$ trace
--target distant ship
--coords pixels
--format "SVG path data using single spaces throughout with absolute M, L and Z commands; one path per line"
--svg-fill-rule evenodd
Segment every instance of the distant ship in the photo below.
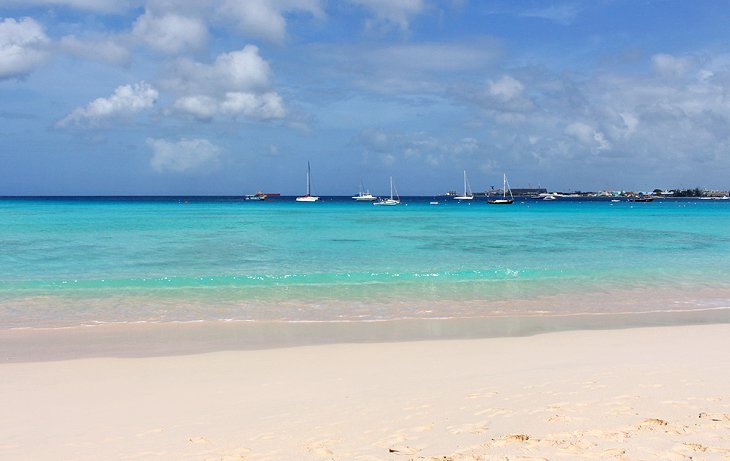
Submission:
M 254 194 L 250 194 L 244 195 L 244 200 L 257 201 L 262 201 L 266 199 L 268 195 L 259 191 Z
M 470 187 L 467 176 L 466 170 L 465 169 L 463 174 L 464 186 L 464 194 L 459 196 L 454 196 L 453 199 L 458 200 L 472 200 L 473 198 L 473 194 Z
M 513 203 L 514 199 L 506 178 L 506 174 L 504 174 L 503 179 L 504 186 L 503 189 L 503 195 L 501 199 L 494 199 L 488 200 L 488 204 L 504 205 L 508 205 Z M 507 198 L 507 194 L 508 190 L 510 198 Z
M 316 202 L 320 198 L 317 196 L 310 196 L 311 189 L 310 174 L 310 164 L 308 160 L 307 164 L 306 185 L 306 195 L 297 197 L 294 199 L 298 202 Z
M 361 181 L 358 195 L 350 197 L 354 200 L 357 201 L 369 201 L 371 202 L 377 200 L 377 197 L 373 196 L 369 191 L 370 190 L 365 191 L 363 190 L 363 186 Z
M 373 202 L 373 205 L 384 206 L 393 206 L 398 205 L 401 203 L 396 189 L 395 194 L 395 199 L 394 196 L 394 190 L 393 179 L 391 175 L 390 180 L 390 198 L 382 198 L 375 202 Z

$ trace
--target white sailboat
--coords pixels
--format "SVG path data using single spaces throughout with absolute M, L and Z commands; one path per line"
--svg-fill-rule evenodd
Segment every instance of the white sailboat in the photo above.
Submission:
M 506 177 L 506 174 L 504 174 L 503 179 L 504 186 L 503 187 L 503 195 L 501 199 L 494 199 L 488 200 L 489 205 L 490 204 L 505 205 L 512 204 L 514 200 L 511 190 L 509 187 Z M 507 198 L 507 192 L 509 192 L 510 199 Z
M 391 175 L 390 180 L 390 198 L 381 198 L 377 201 L 372 203 L 374 205 L 391 206 L 399 205 L 400 203 L 399 197 L 396 189 L 394 199 L 394 190 L 393 179 Z
M 453 199 L 456 200 L 472 200 L 473 198 L 473 194 L 470 187 L 467 176 L 466 170 L 464 170 L 464 194 L 459 196 L 454 196 Z
M 377 200 L 377 197 L 373 196 L 369 191 L 370 190 L 364 191 L 363 186 L 361 181 L 358 195 L 350 197 L 354 200 L 357 201 L 369 201 L 371 202 Z
M 297 197 L 294 199 L 298 202 L 316 202 L 320 198 L 317 196 L 310 196 L 311 191 L 310 172 L 310 164 L 308 160 L 307 164 L 306 185 L 306 195 Z

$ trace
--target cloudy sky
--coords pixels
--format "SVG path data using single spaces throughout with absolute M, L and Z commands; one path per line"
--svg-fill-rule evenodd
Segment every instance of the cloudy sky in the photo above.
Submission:
M 361 180 L 375 193 L 387 193 L 388 177 L 393 174 L 401 195 L 435 194 L 460 187 L 465 168 L 476 191 L 499 183 L 505 171 L 513 187 L 542 186 L 552 190 L 646 189 L 673 187 L 730 188 L 730 3 L 723 0 L 523 0 L 0 0 L 0 195 L 224 194 L 237 195 L 262 190 L 292 195 L 303 193 L 306 162 L 311 161 L 314 193 L 325 195 L 354 194 Z

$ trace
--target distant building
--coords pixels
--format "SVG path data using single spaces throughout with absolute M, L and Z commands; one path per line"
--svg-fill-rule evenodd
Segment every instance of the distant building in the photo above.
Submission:
M 543 188 L 512 188 L 511 190 L 513 195 L 518 196 L 536 196 L 540 194 L 544 194 L 547 193 L 547 189 Z M 489 195 L 501 195 L 503 191 L 495 188 L 495 189 L 486 192 Z

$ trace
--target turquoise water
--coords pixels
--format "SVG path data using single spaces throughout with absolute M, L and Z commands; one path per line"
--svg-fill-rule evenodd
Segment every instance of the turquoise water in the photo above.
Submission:
M 109 322 L 219 320 L 368 320 L 422 317 L 460 317 L 517 314 L 550 314 L 701 309 L 730 306 L 730 234 L 730 205 L 729 201 L 666 200 L 644 203 L 597 201 L 527 201 L 508 206 L 490 206 L 480 201 L 469 205 L 446 201 L 434 207 L 425 199 L 406 199 L 401 207 L 376 207 L 343 199 L 327 199 L 315 204 L 297 203 L 285 198 L 263 203 L 226 199 L 141 199 L 0 200 L 0 327 L 61 326 Z

